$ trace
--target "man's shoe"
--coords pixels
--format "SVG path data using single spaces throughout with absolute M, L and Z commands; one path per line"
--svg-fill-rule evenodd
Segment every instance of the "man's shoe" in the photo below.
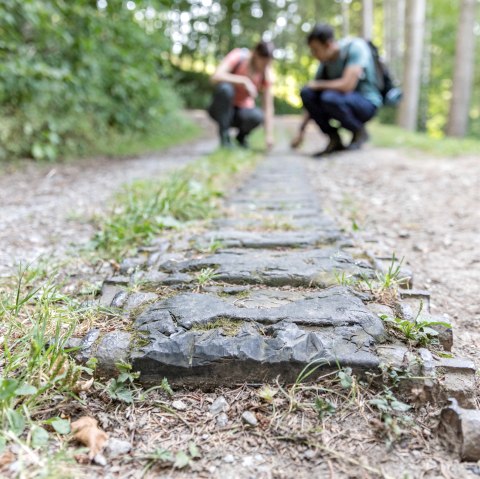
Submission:
M 330 136 L 330 140 L 326 148 L 325 149 L 313 154 L 312 157 L 317 158 L 321 157 L 326 156 L 333 153 L 338 152 L 345 150 L 345 146 L 343 144 L 339 135 L 335 134 Z
M 359 150 L 369 139 L 369 135 L 364 125 L 361 129 L 353 133 L 352 139 L 350 145 L 346 148 L 349 150 Z

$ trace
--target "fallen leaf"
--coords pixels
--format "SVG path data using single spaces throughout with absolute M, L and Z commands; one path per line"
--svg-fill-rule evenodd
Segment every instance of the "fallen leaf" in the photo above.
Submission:
M 77 393 L 87 391 L 91 388 L 94 382 L 94 377 L 93 377 L 86 381 L 80 381 L 76 383 L 73 389 L 74 392 Z
M 6 466 L 7 465 L 11 463 L 15 460 L 15 456 L 11 451 L 7 451 L 0 455 L 0 467 Z
M 73 438 L 80 442 L 89 448 L 89 458 L 91 459 L 104 448 L 108 439 L 108 435 L 98 427 L 98 421 L 92 417 L 84 416 L 71 424 L 73 434 Z

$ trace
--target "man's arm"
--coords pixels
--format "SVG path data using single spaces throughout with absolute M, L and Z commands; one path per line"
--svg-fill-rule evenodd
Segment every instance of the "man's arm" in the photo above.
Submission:
M 341 78 L 330 80 L 321 79 L 312 81 L 308 83 L 308 87 L 314 90 L 319 91 L 328 89 L 331 90 L 335 90 L 344 93 L 354 91 L 362 74 L 363 70 L 362 66 L 358 65 L 352 65 L 346 67 Z
M 295 149 L 298 148 L 303 141 L 304 137 L 305 130 L 311 118 L 308 112 L 305 112 L 302 118 L 302 121 L 297 134 L 292 140 L 291 143 L 291 147 Z

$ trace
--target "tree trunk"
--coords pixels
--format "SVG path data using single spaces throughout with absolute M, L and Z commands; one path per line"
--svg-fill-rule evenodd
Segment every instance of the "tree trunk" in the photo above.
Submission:
M 374 10 L 373 5 L 373 0 L 362 0 L 362 37 L 368 40 L 372 40 L 373 34 L 373 14 Z
M 417 126 L 418 109 L 420 92 L 421 74 L 423 51 L 423 41 L 425 24 L 426 4 L 426 0 L 407 0 L 406 17 L 406 33 L 405 40 L 406 50 L 403 80 L 403 89 L 404 93 L 399 112 L 399 125 L 409 130 L 415 131 Z
M 432 63 L 431 54 L 432 32 L 432 3 L 426 6 L 428 10 L 426 16 L 424 34 L 422 68 L 421 79 L 421 88 L 419 102 L 419 117 L 418 124 L 420 131 L 424 131 L 427 129 L 429 104 L 428 97 L 431 75 L 431 67 Z
M 389 64 L 391 64 L 393 45 L 393 34 L 392 30 L 393 24 L 393 5 L 392 0 L 384 0 L 383 3 L 383 34 L 384 56 L 385 61 Z
M 383 4 L 384 8 L 384 57 L 395 80 L 399 80 L 401 77 L 402 67 L 401 69 L 404 45 L 404 30 L 405 4 L 405 0 L 384 0 Z
M 343 37 L 345 37 L 349 36 L 350 32 L 350 27 L 349 8 L 349 4 L 346 0 L 342 0 L 341 3 L 342 25 L 342 31 Z
M 391 68 L 395 78 L 398 80 L 402 79 L 403 73 L 405 46 L 405 19 L 406 15 L 405 11 L 406 5 L 405 0 L 390 0 L 393 2 L 392 11 L 392 40 L 391 63 Z
M 462 0 L 460 14 L 460 18 L 457 33 L 455 64 L 452 93 L 446 133 L 450 136 L 462 137 L 466 135 L 468 127 L 469 114 L 474 68 L 474 55 L 475 37 L 474 33 L 476 0 Z

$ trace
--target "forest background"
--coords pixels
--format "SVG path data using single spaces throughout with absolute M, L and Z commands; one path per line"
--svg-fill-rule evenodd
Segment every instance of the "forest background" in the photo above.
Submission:
M 339 35 L 365 36 L 366 28 L 385 57 L 395 77 L 401 81 L 409 67 L 409 48 L 419 53 L 418 99 L 415 104 L 413 128 L 438 138 L 447 132 L 455 74 L 464 66 L 472 69 L 468 100 L 468 129 L 459 135 L 479 136 L 480 132 L 480 85 L 479 50 L 473 48 L 480 35 L 480 24 L 470 14 L 469 25 L 464 25 L 466 8 L 473 12 L 478 0 L 230 0 L 220 1 L 210 0 L 74 0 L 3 0 L 0 5 L 0 159 L 6 160 L 18 157 L 53 160 L 61 157 L 97 154 L 123 138 L 135 137 L 167 136 L 188 130 L 189 126 L 181 116 L 181 107 L 205 108 L 212 90 L 207 78 L 222 57 L 234 47 L 250 47 L 262 38 L 273 41 L 277 47 L 275 64 L 277 113 L 299 112 L 299 89 L 314 73 L 316 67 L 304 39 L 316 21 L 332 23 Z M 408 41 L 408 11 L 423 3 L 424 10 L 411 28 L 419 29 L 421 46 Z M 463 48 L 471 58 L 459 63 L 458 32 L 474 42 Z M 398 114 L 385 108 L 381 116 L 382 121 L 395 122 Z M 370 9 L 371 25 L 366 25 L 365 9 Z

